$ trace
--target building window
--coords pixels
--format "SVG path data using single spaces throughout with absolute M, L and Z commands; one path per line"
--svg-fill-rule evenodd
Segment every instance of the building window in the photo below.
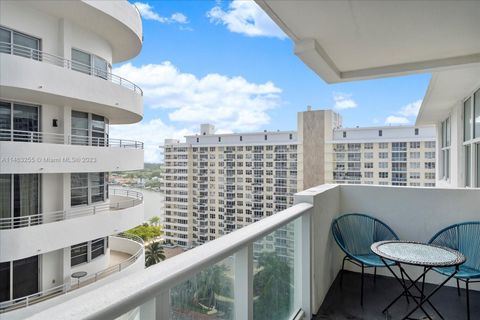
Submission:
M 90 241 L 71 246 L 71 267 L 85 263 L 89 262 L 100 256 L 104 255 L 108 246 L 108 238 L 101 238 Z
M 433 149 L 437 146 L 436 145 L 435 141 L 426 141 L 425 144 L 425 148 Z
M 71 118 L 72 123 L 71 126 L 71 143 L 75 145 L 108 146 L 109 126 L 109 119 L 99 115 L 76 111 L 72 111 Z
M 78 49 L 72 48 L 71 53 L 72 64 L 71 66 L 72 70 L 78 71 L 90 75 L 94 75 L 103 79 L 108 79 L 109 74 L 111 70 L 111 65 L 104 59 L 100 57 Z
M 410 158 L 413 159 L 419 159 L 420 157 L 420 152 L 410 152 Z
M 388 149 L 388 143 L 379 143 L 379 149 Z
M 80 264 L 88 262 L 88 244 L 89 243 L 86 242 L 71 246 L 71 265 L 72 267 Z
M 36 60 L 41 60 L 41 55 L 39 51 L 40 50 L 41 40 L 37 38 L 3 27 L 0 27 L 0 41 L 2 44 L 0 47 L 0 53 L 12 54 Z
M 39 174 L 0 174 L 0 222 L 2 218 L 20 218 L 39 214 L 40 202 L 40 197 L 41 183 Z M 41 220 L 33 219 L 33 224 L 41 223 Z M 24 218 L 17 221 L 25 221 Z
M 102 172 L 100 173 L 71 173 L 71 206 L 87 205 L 92 203 L 104 201 L 108 196 L 108 191 L 107 182 L 108 178 L 106 174 Z
M 373 149 L 373 143 L 365 143 L 364 145 L 364 149 Z
M 40 110 L 39 106 L 23 104 L 5 101 L 0 101 L 0 141 L 34 142 L 39 142 L 39 137 L 35 134 L 30 134 L 30 132 L 38 132 L 40 128 L 39 126 L 40 120 L 39 118 Z
M 388 172 L 379 172 L 379 178 L 388 178 Z
M 378 133 L 379 136 L 383 136 L 383 131 L 381 130 L 379 130 Z
M 346 131 L 343 131 L 343 138 L 346 138 L 347 136 L 347 135 Z
M 414 134 L 415 132 L 415 135 L 419 135 L 419 129 L 417 128 L 415 128 L 414 132 L 415 130 Z
M 388 168 L 388 162 L 379 162 L 379 168 L 386 169 Z
M 442 122 L 441 127 L 441 143 L 442 161 L 441 172 L 443 179 L 448 180 L 450 177 L 450 155 L 451 133 L 451 129 L 450 118 L 448 118 Z
M 468 187 L 480 187 L 480 145 L 479 141 L 480 135 L 480 88 L 474 94 L 466 99 L 464 103 L 464 144 L 463 153 L 464 157 L 465 175 L 464 184 Z
M 221 142 L 221 137 L 218 137 L 218 142 Z
M 420 148 L 420 142 L 410 142 L 410 148 L 412 149 L 416 149 Z
M 388 152 L 380 152 L 379 154 L 379 158 L 382 159 L 388 159 Z

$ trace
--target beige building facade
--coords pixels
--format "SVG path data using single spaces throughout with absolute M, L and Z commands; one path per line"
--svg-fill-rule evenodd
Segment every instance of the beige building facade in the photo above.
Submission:
M 313 110 L 309 107 L 307 111 L 298 113 L 297 131 L 286 131 L 226 134 L 216 134 L 213 125 L 201 124 L 200 134 L 187 136 L 185 142 L 169 139 L 165 140 L 164 149 L 165 237 L 167 243 L 184 247 L 193 247 L 204 243 L 285 209 L 293 204 L 293 195 L 297 192 L 325 183 L 358 183 L 421 186 L 435 186 L 435 129 L 431 127 L 391 127 L 342 129 L 342 117 L 332 110 Z M 291 243 L 285 235 L 286 243 L 285 250 L 288 251 Z M 267 250 L 270 243 L 257 244 Z M 280 236 L 271 241 L 282 241 Z

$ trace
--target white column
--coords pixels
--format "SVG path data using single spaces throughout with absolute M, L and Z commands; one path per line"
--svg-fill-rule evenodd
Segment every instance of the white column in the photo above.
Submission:
M 235 261 L 234 299 L 235 319 L 238 320 L 253 320 L 253 245 L 250 244 L 245 247 L 236 253 L 234 257 Z

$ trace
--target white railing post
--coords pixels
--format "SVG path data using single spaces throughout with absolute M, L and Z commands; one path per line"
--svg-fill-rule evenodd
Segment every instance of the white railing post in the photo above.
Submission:
M 310 319 L 312 314 L 311 309 L 311 286 L 312 282 L 311 261 L 311 215 L 312 209 L 311 209 L 295 221 L 294 228 L 295 228 L 294 235 L 295 248 L 294 253 L 294 301 L 295 307 L 301 308 L 304 311 L 306 319 Z
M 234 285 L 234 300 L 235 320 L 253 320 L 253 245 L 250 243 L 245 247 L 238 251 L 234 256 L 235 265 L 234 270 L 235 270 Z

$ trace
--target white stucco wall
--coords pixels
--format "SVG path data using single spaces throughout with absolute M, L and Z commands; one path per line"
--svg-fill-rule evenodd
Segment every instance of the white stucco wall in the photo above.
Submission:
M 13 142 L 5 142 L 0 142 L 0 173 L 50 173 L 73 172 L 104 172 L 143 169 L 143 149 L 136 149 L 113 147 L 101 147 L 70 145 L 41 143 Z
M 134 207 L 118 210 L 114 210 L 92 215 L 80 217 L 28 227 L 0 231 L 0 262 L 16 260 L 61 249 L 76 244 L 124 231 L 130 229 L 143 223 L 144 219 L 144 206 L 143 203 Z
M 480 221 L 480 211 L 479 207 L 480 189 L 446 188 L 423 188 L 357 185 L 324 185 L 300 192 L 296 196 L 296 203 L 306 202 L 315 204 L 312 222 L 312 233 L 313 259 L 312 264 L 313 280 L 313 305 L 312 310 L 318 310 L 331 284 L 337 275 L 341 267 L 341 260 L 344 256 L 333 239 L 330 229 L 333 219 L 345 213 L 364 213 L 377 218 L 389 225 L 398 235 L 402 239 L 426 242 L 438 231 L 452 224 L 468 221 Z M 428 282 L 437 283 L 444 278 L 432 272 L 427 278 Z M 420 268 L 406 267 L 407 271 L 413 275 L 420 275 Z M 359 272 L 359 268 L 346 263 L 347 269 Z M 377 273 L 389 276 L 388 270 L 381 268 Z M 480 290 L 479 284 L 470 286 L 475 290 Z M 457 285 L 452 281 L 448 285 Z

